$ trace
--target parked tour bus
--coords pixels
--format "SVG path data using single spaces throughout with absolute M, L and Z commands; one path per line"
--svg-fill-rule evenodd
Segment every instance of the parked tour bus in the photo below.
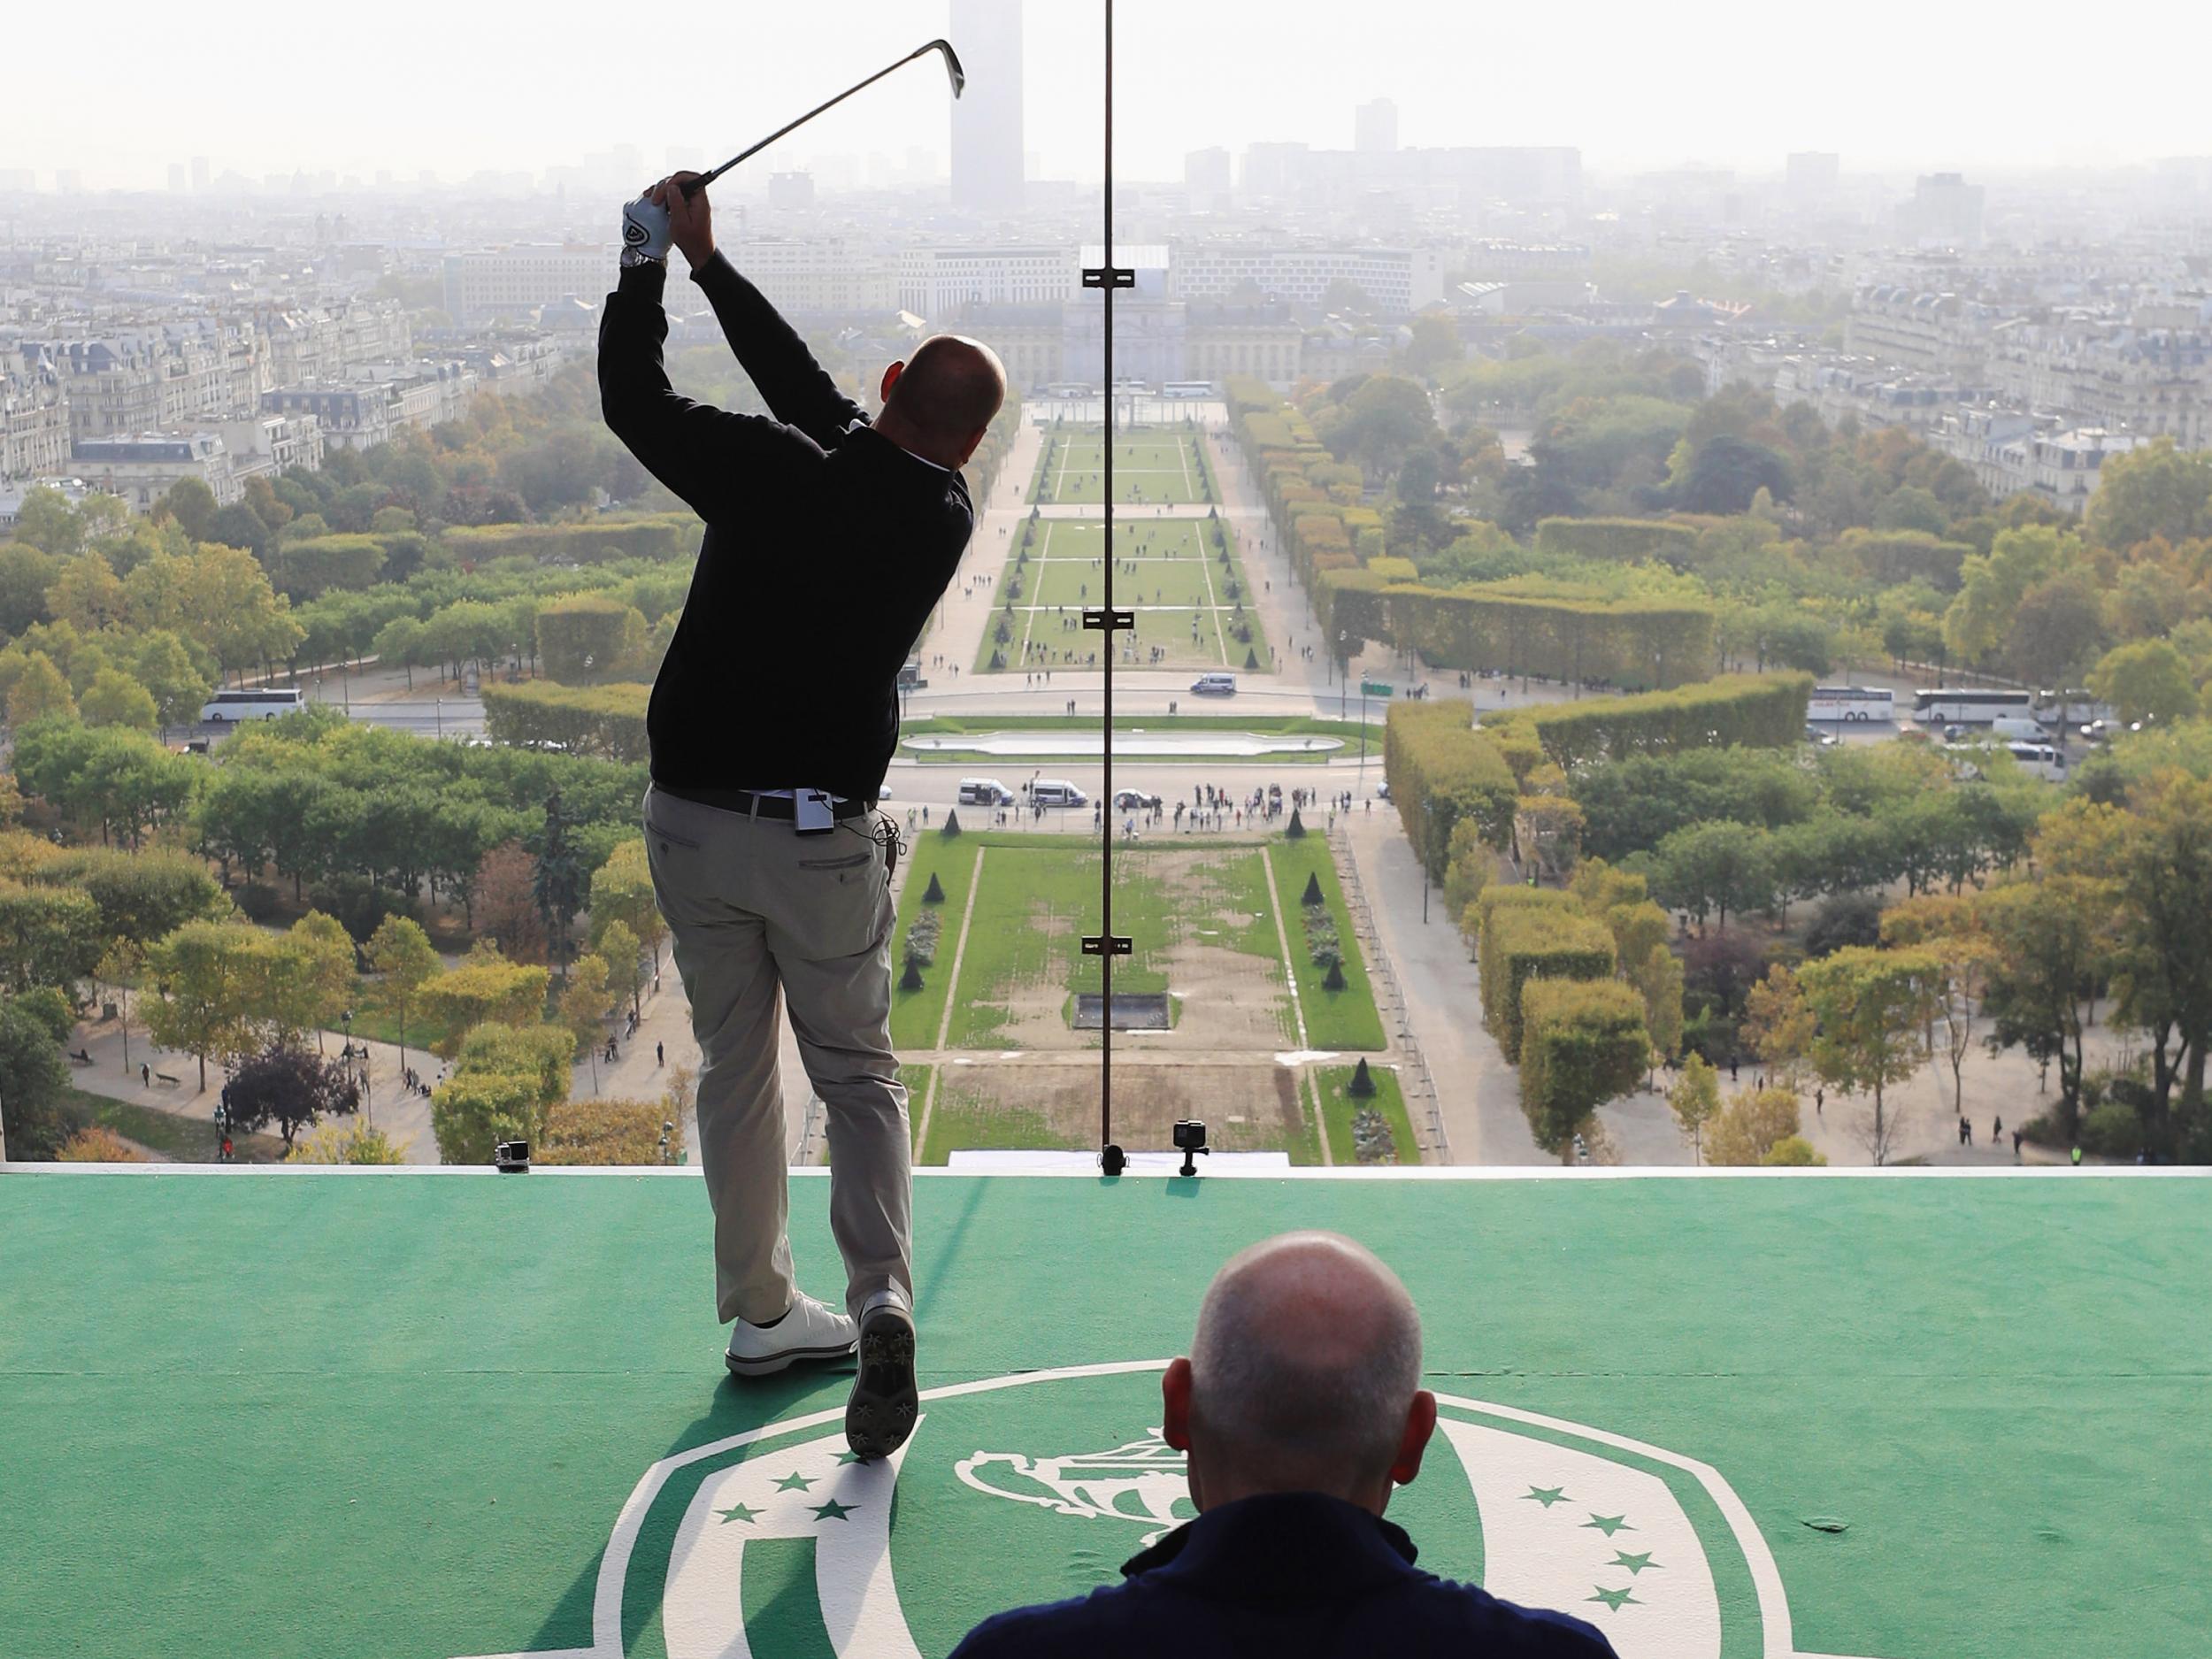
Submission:
M 297 689 L 257 689 L 221 690 L 211 694 L 200 710 L 199 719 L 204 723 L 233 722 L 259 718 L 273 718 L 303 707 L 303 694 Z
M 2030 691 L 1957 687 L 1944 689 L 1920 689 L 1916 694 L 1913 718 L 1924 726 L 1937 726 L 1949 724 L 1985 725 L 2002 718 L 2032 718 L 2034 697 Z
M 1816 687 L 1809 695 L 1806 718 L 1810 722 L 1889 722 L 1893 718 L 1895 693 L 1888 688 L 1854 687 Z

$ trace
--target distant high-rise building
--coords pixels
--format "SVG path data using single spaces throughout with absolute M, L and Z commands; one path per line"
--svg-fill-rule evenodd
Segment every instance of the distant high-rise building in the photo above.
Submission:
M 74 196 L 82 191 L 82 174 L 81 169 L 58 169 L 55 175 L 55 188 L 58 195 Z
M 1192 211 L 1210 211 L 1230 195 L 1232 185 L 1232 153 L 1225 147 L 1214 147 L 1186 153 L 1184 166 L 1184 180 Z
M 1310 164 L 1310 152 L 1307 143 L 1290 142 L 1252 142 L 1245 150 L 1241 186 L 1245 196 L 1264 197 L 1291 196 L 1304 181 Z
M 960 51 L 970 79 L 964 96 L 953 104 L 951 113 L 951 199 L 956 207 L 987 212 L 1017 211 L 1023 204 L 1025 175 L 1021 0 L 951 0 L 950 36 Z
M 190 165 L 191 187 L 195 195 L 204 194 L 209 190 L 211 174 L 210 159 L 204 156 L 191 157 Z
M 178 163 L 168 165 L 168 188 L 172 193 L 183 194 L 188 189 L 188 174 L 186 164 Z
M 1980 248 L 1983 239 L 1984 187 L 1967 184 L 1959 173 L 1943 173 L 1918 177 L 1913 200 L 1898 209 L 1901 240 L 1922 247 Z
M 768 183 L 768 204 L 772 208 L 799 210 L 811 209 L 815 199 L 814 183 L 810 173 L 804 172 L 780 172 L 771 173 Z
M 1793 152 L 1786 158 L 1786 189 L 1793 204 L 1808 207 L 1824 203 L 1836 195 L 1839 178 L 1839 156 L 1833 152 Z
M 1356 107 L 1355 150 L 1363 153 L 1391 153 L 1398 150 L 1398 111 L 1394 102 L 1387 98 L 1378 98 Z

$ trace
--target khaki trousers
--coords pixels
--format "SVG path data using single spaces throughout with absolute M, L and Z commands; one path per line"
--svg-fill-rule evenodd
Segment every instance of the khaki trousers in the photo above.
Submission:
M 841 821 L 829 833 L 798 836 L 789 820 L 757 818 L 649 789 L 643 810 L 649 863 L 703 1058 L 695 1099 L 702 1163 L 714 1216 L 718 1317 L 759 1323 L 780 1317 L 796 1294 L 787 1235 L 787 1146 L 779 1060 L 778 1004 L 785 1003 L 809 1079 L 826 1108 L 833 1232 L 847 1268 L 847 1307 L 856 1317 L 867 1296 L 890 1287 L 911 1306 L 911 1194 L 907 1097 L 889 1041 L 891 902 L 886 851 L 875 842 L 873 815 Z

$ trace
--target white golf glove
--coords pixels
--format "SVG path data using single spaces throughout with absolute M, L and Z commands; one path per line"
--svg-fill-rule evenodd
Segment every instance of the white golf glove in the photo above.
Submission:
M 649 259 L 665 263 L 672 242 L 671 219 L 668 210 L 641 196 L 625 204 L 622 216 L 623 262 L 626 265 Z

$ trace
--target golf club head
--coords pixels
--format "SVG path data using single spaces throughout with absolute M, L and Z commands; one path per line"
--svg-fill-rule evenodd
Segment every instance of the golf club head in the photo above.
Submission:
M 964 69 L 949 41 L 941 38 L 926 44 L 921 52 L 935 50 L 942 54 L 950 83 L 953 96 L 958 100 L 964 89 L 965 79 Z

